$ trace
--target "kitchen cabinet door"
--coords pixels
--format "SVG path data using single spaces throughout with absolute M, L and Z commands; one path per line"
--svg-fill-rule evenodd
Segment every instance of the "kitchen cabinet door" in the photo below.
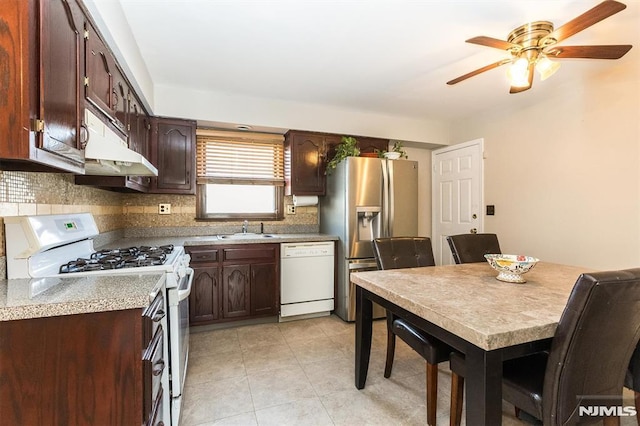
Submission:
M 0 411 L 3 425 L 63 425 L 74 424 L 97 425 L 111 424 L 128 425 L 141 425 L 143 415 L 143 336 L 141 311 L 137 309 L 8 321 L 0 321 L 0 378 Z
M 250 297 L 251 287 L 251 264 L 231 265 L 222 265 L 222 286 L 223 290 L 222 297 L 223 306 L 222 311 L 223 318 L 249 317 L 251 311 Z
M 220 318 L 220 275 L 218 266 L 202 266 L 197 263 L 191 263 L 194 270 L 194 277 L 189 301 L 190 317 L 190 324 L 195 325 L 208 324 Z
M 151 151 L 151 162 L 158 168 L 158 177 L 152 179 L 151 192 L 157 193 L 195 194 L 195 149 L 196 139 L 195 135 L 196 125 L 195 121 L 160 118 L 154 118 Z
M 263 263 L 253 263 L 251 266 L 251 316 L 274 315 L 278 314 L 278 305 L 279 296 L 278 285 L 278 280 L 277 276 L 278 272 L 277 264 L 274 262 L 267 262 Z
M 290 162 L 289 167 L 285 166 L 286 192 L 287 195 L 325 195 L 325 157 L 327 148 L 325 136 L 319 134 L 288 132 L 285 138 L 285 148 L 289 153 L 288 157 Z
M 356 137 L 361 154 L 364 153 L 375 153 L 377 149 L 377 151 L 387 151 L 389 146 L 389 140 L 385 139 L 366 137 Z
M 114 70 L 112 94 L 113 118 L 112 123 L 125 137 L 130 136 L 131 127 L 130 118 L 130 106 L 131 90 L 121 70 L 116 66 L 114 66 Z M 131 149 L 131 140 L 129 146 Z
M 51 171 L 55 169 L 83 174 L 84 168 L 84 157 L 79 145 L 81 132 L 80 121 L 81 87 L 83 64 L 82 54 L 83 12 L 76 0 L 55 0 L 47 1 L 25 0 L 4 4 L 0 9 L 0 90 L 0 159 L 5 170 L 34 170 Z
M 85 95 L 87 100 L 105 114 L 111 116 L 115 110 L 114 97 L 113 76 L 115 72 L 115 61 L 112 57 L 107 47 L 91 24 L 87 22 L 85 30 Z

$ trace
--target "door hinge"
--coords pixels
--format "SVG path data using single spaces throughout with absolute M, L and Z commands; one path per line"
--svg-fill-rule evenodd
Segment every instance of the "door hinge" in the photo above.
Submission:
M 44 131 L 45 125 L 45 121 L 40 119 L 32 119 L 31 122 L 31 131 L 33 131 L 39 133 L 43 133 Z
M 85 29 L 84 32 L 84 39 L 87 40 L 89 39 L 89 31 Z
M 84 80 L 84 85 L 88 87 L 89 85 L 89 77 L 86 77 L 85 75 Z

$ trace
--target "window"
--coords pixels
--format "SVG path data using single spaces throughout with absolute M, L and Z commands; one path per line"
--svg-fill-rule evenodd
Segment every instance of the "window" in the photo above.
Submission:
M 255 219 L 278 220 L 283 219 L 284 177 L 284 151 L 282 135 L 198 129 L 197 134 L 196 164 L 197 172 L 197 218 L 202 219 Z

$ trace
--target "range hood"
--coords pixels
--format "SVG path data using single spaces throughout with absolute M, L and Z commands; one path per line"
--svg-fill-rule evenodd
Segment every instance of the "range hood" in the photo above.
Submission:
M 85 120 L 88 130 L 88 140 L 84 149 L 85 161 L 85 175 L 122 176 L 158 176 L 158 170 L 142 155 L 128 148 L 126 142 L 107 126 L 94 114 L 90 110 L 85 110 Z

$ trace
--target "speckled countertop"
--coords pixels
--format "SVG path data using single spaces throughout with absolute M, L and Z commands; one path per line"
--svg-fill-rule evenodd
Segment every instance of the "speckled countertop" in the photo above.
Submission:
M 489 350 L 552 337 L 572 289 L 580 274 L 590 271 L 586 268 L 541 262 L 523 277 L 528 281 L 523 284 L 513 284 L 495 280 L 497 273 L 486 263 L 481 263 L 354 273 L 350 276 L 356 284 L 441 327 L 484 349 Z
M 262 243 L 278 243 L 326 241 L 334 241 L 339 239 L 337 236 L 313 233 L 307 234 L 263 234 L 251 234 L 237 235 L 230 238 L 225 238 L 218 235 L 200 236 L 181 236 L 159 237 L 144 237 L 126 238 L 109 243 L 104 246 L 113 247 L 124 247 L 140 245 L 159 245 L 170 244 L 186 246 L 209 245 L 251 244 Z
M 22 279 L 0 280 L 0 321 L 44 317 L 146 307 L 149 303 L 149 293 L 165 279 L 163 274 L 133 274 L 131 275 L 49 278 L 36 280 Z M 311 234 L 265 234 L 271 236 L 266 237 L 260 234 L 249 234 L 227 239 L 215 235 L 209 236 L 182 236 L 125 238 L 108 243 L 95 249 L 147 245 L 154 246 L 168 244 L 191 246 L 200 245 L 218 245 L 321 241 L 336 241 L 338 237 L 330 235 L 310 233 Z
M 67 278 L 22 279 L 0 280 L 0 321 L 4 321 L 106 311 L 141 308 L 148 306 L 150 302 L 150 295 L 156 288 L 162 284 L 165 278 L 164 274 L 147 274 L 104 276 L 91 276 Z

